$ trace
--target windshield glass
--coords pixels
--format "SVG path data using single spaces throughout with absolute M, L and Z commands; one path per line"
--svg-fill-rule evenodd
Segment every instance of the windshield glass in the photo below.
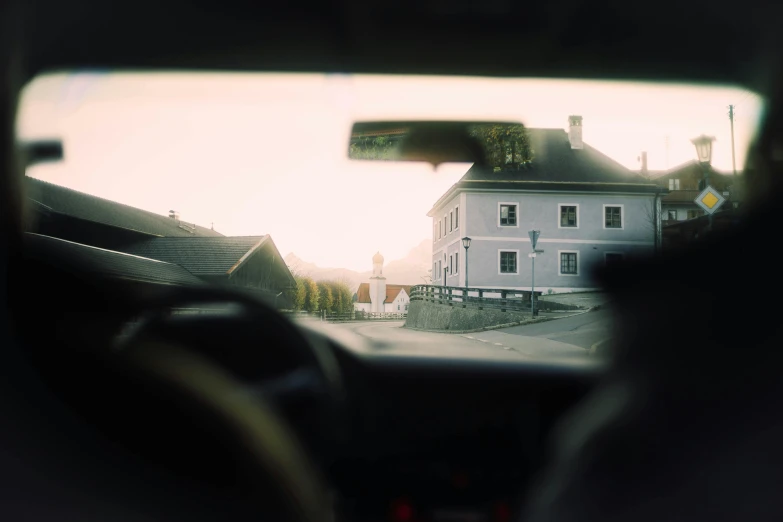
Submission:
M 60 139 L 63 144 L 63 161 L 30 166 L 27 171 L 30 232 L 170 264 L 173 277 L 257 288 L 278 299 L 278 308 L 323 313 L 398 314 L 403 321 L 415 299 L 435 305 L 498 298 L 498 313 L 531 305 L 530 291 L 542 292 L 540 313 L 561 313 L 602 303 L 591 270 L 694 241 L 742 205 L 741 178 L 746 155 L 763 110 L 763 100 L 754 93 L 731 87 L 534 79 L 276 74 L 75 72 L 41 76 L 27 86 L 21 100 L 17 124 L 19 140 Z M 526 133 L 515 138 L 522 148 L 505 153 L 495 149 L 496 163 L 486 168 L 463 164 L 349 160 L 349 147 L 384 144 L 351 135 L 354 121 L 499 121 L 523 123 Z M 694 137 L 712 137 L 710 163 L 700 163 Z M 256 249 L 265 251 L 268 265 L 239 270 Z M 469 332 L 473 321 L 437 327 Z M 189 239 L 190 258 L 183 260 L 180 246 Z M 587 349 L 601 338 L 579 341 Z M 99 223 L 101 229 L 86 228 L 85 222 Z

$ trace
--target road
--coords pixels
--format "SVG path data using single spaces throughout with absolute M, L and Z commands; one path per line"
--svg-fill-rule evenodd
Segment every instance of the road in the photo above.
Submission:
M 453 334 L 415 331 L 403 328 L 403 322 L 357 322 L 340 324 L 335 326 L 381 343 L 394 343 L 395 352 L 407 352 L 422 355 L 442 355 L 445 348 L 451 354 L 462 357 L 500 358 L 517 357 L 540 359 L 545 356 L 583 357 L 592 352 L 601 351 L 612 335 L 613 318 L 608 295 L 600 292 L 546 296 L 548 300 L 589 307 L 597 307 L 594 311 L 578 313 L 564 313 L 562 317 L 540 323 L 467 334 Z
M 510 357 L 532 359 L 538 360 L 551 357 L 582 358 L 587 356 L 590 345 L 584 346 L 588 341 L 598 335 L 599 326 L 594 321 L 582 319 L 575 321 L 579 316 L 568 317 L 530 326 L 540 328 L 529 332 L 508 333 L 508 329 L 465 334 L 452 334 L 416 331 L 403 328 L 403 322 L 359 322 L 343 323 L 336 326 L 381 343 L 393 343 L 395 352 L 419 355 L 443 355 L 444 349 L 454 356 L 474 358 L 491 358 L 506 359 Z M 571 337 L 563 336 L 564 341 L 558 338 L 558 328 L 554 325 L 559 323 L 564 328 L 572 332 Z M 587 325 L 591 325 L 578 333 L 572 333 Z M 598 314 L 601 312 L 592 312 L 584 315 Z M 553 325 L 543 329 L 544 325 Z
M 544 338 L 574 345 L 589 350 L 593 345 L 602 343 L 611 337 L 612 331 L 612 314 L 611 310 L 604 308 L 599 310 L 541 323 L 519 326 L 497 330 L 496 332 L 512 335 Z

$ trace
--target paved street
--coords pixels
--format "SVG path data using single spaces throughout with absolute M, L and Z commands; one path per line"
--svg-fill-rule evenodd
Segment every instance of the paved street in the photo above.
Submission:
M 540 299 L 544 301 L 575 305 L 587 308 L 593 307 L 599 305 L 604 305 L 609 303 L 611 297 L 605 292 L 576 292 L 572 293 L 557 294 L 547 295 L 543 295 Z
M 505 335 L 522 336 L 548 339 L 577 346 L 586 349 L 611 337 L 612 323 L 612 312 L 607 308 L 598 310 L 547 322 L 513 327 L 497 330 L 491 333 L 501 333 Z M 492 332 L 484 332 L 484 336 Z
M 404 343 L 404 347 L 395 347 L 395 352 L 422 356 L 433 355 L 443 355 L 444 349 L 455 356 L 473 358 L 496 358 L 500 359 L 517 358 L 539 359 L 552 357 L 585 358 L 588 352 L 584 348 L 542 336 L 515 335 L 497 331 L 490 331 L 471 334 L 451 334 L 415 331 L 402 328 L 403 322 L 382 322 L 359 322 L 335 324 L 337 328 L 348 329 L 354 333 L 381 343 L 386 342 L 397 342 Z M 550 322 L 553 323 L 567 320 L 568 318 Z

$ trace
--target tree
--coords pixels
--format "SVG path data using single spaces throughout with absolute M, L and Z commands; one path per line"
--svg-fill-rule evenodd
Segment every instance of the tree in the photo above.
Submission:
M 502 124 L 484 124 L 471 127 L 470 134 L 477 139 L 485 149 L 486 159 L 490 166 L 497 169 L 508 168 L 516 168 L 532 161 L 533 152 L 530 146 L 528 133 L 524 126 L 519 124 L 512 125 Z
M 319 309 L 328 312 L 332 312 L 334 308 L 334 303 L 332 291 L 331 286 L 328 282 L 320 282 L 317 284 L 319 293 Z
M 333 311 L 340 313 L 344 308 L 343 297 L 339 290 L 339 283 L 333 281 L 329 283 L 332 292 L 333 298 Z
M 293 306 L 294 310 L 304 310 L 306 301 L 307 292 L 306 287 L 305 278 L 301 276 L 295 276 L 296 286 L 291 292 L 290 297 L 291 302 Z
M 367 160 L 393 160 L 396 154 L 396 142 L 385 135 L 372 138 L 360 138 L 349 146 L 349 157 L 352 159 Z
M 304 309 L 310 312 L 315 312 L 319 310 L 319 290 L 318 286 L 314 280 L 308 277 L 304 279 L 304 284 L 306 292 L 305 304 Z
M 339 311 L 343 313 L 347 313 L 351 312 L 353 308 L 352 295 L 349 285 L 343 282 L 335 282 L 333 288 L 333 293 L 339 296 Z
M 332 307 L 333 311 L 340 313 L 349 313 L 353 308 L 350 289 L 349 285 L 341 281 L 330 281 L 328 284 L 332 294 L 333 303 Z

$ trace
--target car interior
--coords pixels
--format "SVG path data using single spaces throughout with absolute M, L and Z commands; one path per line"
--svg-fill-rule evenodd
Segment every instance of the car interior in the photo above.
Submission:
M 774 247 L 760 244 L 774 238 L 783 154 L 780 6 L 756 1 L 726 7 L 701 1 L 634 5 L 614 1 L 586 2 L 440 1 L 260 3 L 44 1 L 7 1 L 0 7 L 2 207 L 2 419 L 0 458 L 2 520 L 162 520 L 379 521 L 778 520 L 783 513 L 779 495 L 783 481 L 779 324 Z M 283 316 L 269 303 L 221 286 L 130 285 L 122 279 L 96 276 L 47 244 L 24 236 L 24 167 L 64 155 L 57 142 L 25 147 L 16 140 L 15 121 L 20 92 L 36 75 L 70 69 L 167 71 L 344 73 L 621 80 L 742 86 L 766 98 L 766 110 L 743 171 L 749 204 L 736 228 L 669 253 L 635 261 L 599 276 L 617 304 L 615 340 L 606 359 L 565 360 L 487 359 L 415 354 L 415 345 L 398 351 L 323 323 L 303 325 Z M 233 305 L 229 314 L 171 316 L 172 308 L 202 303 Z M 442 150 L 412 151 L 414 161 L 464 153 L 449 135 Z M 765 266 L 763 283 L 748 280 Z

